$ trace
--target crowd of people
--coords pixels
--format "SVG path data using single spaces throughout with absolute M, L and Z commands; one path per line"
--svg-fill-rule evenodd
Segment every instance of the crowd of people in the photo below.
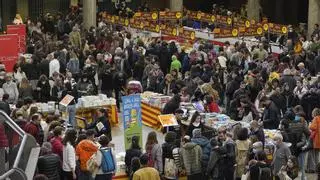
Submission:
M 110 123 L 107 118 L 105 109 L 97 109 L 97 120 L 87 126 L 85 133 L 79 132 L 75 118 L 75 105 L 79 97 L 101 93 L 115 98 L 120 112 L 121 95 L 150 91 L 173 96 L 163 109 L 163 114 L 175 114 L 180 126 L 169 127 L 165 134 L 165 143 L 158 142 L 156 132 L 149 133 L 145 148 L 139 147 L 139 137 L 132 137 L 131 149 L 127 150 L 125 159 L 128 177 L 135 180 L 152 179 L 178 179 L 179 175 L 187 175 L 188 179 L 234 180 L 249 176 L 251 180 L 288 179 L 295 179 L 301 172 L 301 179 L 305 180 L 305 172 L 315 173 L 319 171 L 320 123 L 320 78 L 317 76 L 320 70 L 320 49 L 311 48 L 320 41 L 320 27 L 316 24 L 311 40 L 307 41 L 305 37 L 289 34 L 286 41 L 286 47 L 283 53 L 275 55 L 270 52 L 270 46 L 266 38 L 261 38 L 258 44 L 250 46 L 240 41 L 234 44 L 225 41 L 224 46 L 218 47 L 207 41 L 197 40 L 191 45 L 182 45 L 174 41 L 165 41 L 160 38 L 143 38 L 134 36 L 130 31 L 119 26 L 106 24 L 100 16 L 97 25 L 87 30 L 82 27 L 82 18 L 78 9 L 65 16 L 59 14 L 55 17 L 49 14 L 36 21 L 27 20 L 27 53 L 32 57 L 21 55 L 14 67 L 13 73 L 7 73 L 4 64 L 0 65 L 0 92 L 2 98 L 0 109 L 6 112 L 20 127 L 33 136 L 41 147 L 41 154 L 37 167 L 37 179 L 97 179 L 111 179 L 116 171 L 117 164 L 114 150 L 109 146 L 112 139 Z M 239 126 L 230 129 L 222 127 L 205 136 L 205 124 L 200 114 L 205 112 L 224 113 L 237 121 L 243 121 L 250 124 L 250 129 Z M 62 122 L 60 113 L 45 115 L 32 105 L 35 102 L 60 101 L 68 94 L 74 97 L 67 108 L 69 115 L 68 122 Z M 272 163 L 268 161 L 264 149 L 266 143 L 263 129 L 279 129 L 273 140 L 275 147 Z M 192 116 L 190 126 L 181 124 L 183 112 L 180 108 L 180 102 L 190 102 L 198 104 L 196 113 Z M 12 147 L 17 144 L 14 136 L 7 137 L 2 129 L 0 147 Z M 126 84 L 133 80 L 139 83 L 138 88 L 133 89 Z M 13 110 L 9 104 L 15 105 Z

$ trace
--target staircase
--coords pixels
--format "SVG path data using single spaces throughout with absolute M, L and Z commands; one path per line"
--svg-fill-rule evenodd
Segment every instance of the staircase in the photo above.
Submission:
M 30 135 L 25 133 L 6 113 L 0 110 L 0 125 L 4 127 L 5 131 L 5 137 L 8 139 L 10 146 L 5 148 L 6 154 L 7 152 L 7 157 L 5 162 L 0 162 L 0 164 L 4 165 L 5 169 L 4 174 L 0 174 L 0 180 L 32 180 L 34 175 L 37 164 L 40 148 L 35 139 Z M 14 136 L 17 137 L 17 142 L 13 143 Z M 2 149 L 5 147 L 0 147 Z

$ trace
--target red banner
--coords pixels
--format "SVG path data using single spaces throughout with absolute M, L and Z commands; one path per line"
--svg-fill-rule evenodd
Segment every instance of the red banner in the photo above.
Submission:
M 6 69 L 8 72 L 12 72 L 13 71 L 13 67 L 16 62 L 18 59 L 19 50 L 18 47 L 19 43 L 19 39 L 18 35 L 14 34 L 9 34 L 5 35 L 0 35 L 0 62 L 1 62 L 5 65 Z
M 23 23 L 22 25 L 7 25 L 7 34 L 17 34 L 19 38 L 19 52 L 21 53 L 25 53 L 26 51 L 26 27 Z

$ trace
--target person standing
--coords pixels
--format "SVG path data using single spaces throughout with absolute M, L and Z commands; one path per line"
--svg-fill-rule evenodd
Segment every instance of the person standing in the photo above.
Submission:
M 109 139 L 111 142 L 112 138 L 111 131 L 111 126 L 109 120 L 107 118 L 107 113 L 105 109 L 101 108 L 102 109 L 97 110 L 97 118 L 98 118 L 94 123 L 90 125 L 87 129 L 95 129 L 96 133 L 97 132 L 96 136 L 99 137 L 102 135 L 106 135 Z
M 36 113 L 31 116 L 31 121 L 26 125 L 24 131 L 25 129 L 25 132 L 30 134 L 31 135 L 36 139 L 37 143 L 41 145 L 43 141 L 43 131 L 40 125 L 40 119 L 41 119 L 40 115 Z
M 148 165 L 149 167 L 153 167 L 158 170 L 161 175 L 163 171 L 162 150 L 161 146 L 158 142 L 156 132 L 153 131 L 148 134 L 146 145 L 145 148 L 149 159 L 148 161 Z
M 181 164 L 182 168 L 186 170 L 187 178 L 189 180 L 197 180 L 202 178 L 201 160 L 202 155 L 202 151 L 200 146 L 192 142 L 191 143 L 190 136 L 185 136 L 183 139 L 183 144 L 181 148 L 180 147 L 180 152 Z
M 132 159 L 135 157 L 139 158 L 142 154 L 142 151 L 140 146 L 139 145 L 139 137 L 137 136 L 133 136 L 131 141 L 131 145 L 130 149 L 126 150 L 125 158 L 126 170 L 127 175 L 130 176 L 132 175 L 132 171 L 133 171 L 131 168 Z
M 0 176 L 4 174 L 6 171 L 6 149 L 9 145 L 7 136 L 5 132 L 7 131 L 5 131 L 5 127 L 1 122 L 0 124 Z
M 273 161 L 272 162 L 273 170 L 272 170 L 274 175 L 275 175 L 276 180 L 280 180 L 279 176 L 278 178 L 278 173 L 280 172 L 281 168 L 287 164 L 287 161 L 291 155 L 291 152 L 289 148 L 283 141 L 283 136 L 280 134 L 276 134 L 273 139 L 274 139 L 276 145 L 276 149 L 274 155 Z
M 6 80 L 6 84 L 5 82 L 2 87 L 4 92 L 4 94 L 8 94 L 9 96 L 8 103 L 16 103 L 19 97 L 19 92 L 17 86 L 17 84 L 12 81 L 12 76 L 10 75 L 6 75 L 5 80 Z
M 202 177 L 205 178 L 205 174 L 207 169 L 208 163 L 210 157 L 211 147 L 210 142 L 206 137 L 202 136 L 201 129 L 197 128 L 199 129 L 194 129 L 192 133 L 193 135 L 191 142 L 192 142 L 200 146 L 202 150 L 202 156 L 201 161 L 202 173 L 203 171 Z
M 65 88 L 62 92 L 61 98 L 60 101 L 67 95 L 71 95 L 73 98 L 69 104 L 68 103 L 67 109 L 69 118 L 67 122 L 73 126 L 73 128 L 77 128 L 77 122 L 75 118 L 76 114 L 76 105 L 78 101 L 78 91 L 76 85 L 69 81 L 65 83 Z
M 60 71 L 60 64 L 57 58 L 59 57 L 59 53 L 57 52 L 54 53 L 54 58 L 52 59 L 51 60 L 49 64 L 49 77 L 52 77 L 55 72 L 59 73 Z
M 2 101 L 0 101 L 0 110 L 2 110 L 9 116 L 10 116 L 11 112 L 10 106 L 8 102 L 7 101 L 9 97 L 9 96 L 8 94 L 4 94 L 2 98 Z
M 265 107 L 262 118 L 263 124 L 265 129 L 277 129 L 279 125 L 280 121 L 280 111 L 279 109 L 273 101 L 266 97 L 265 97 L 261 99 L 260 102 Z
M 78 180 L 91 180 L 93 179 L 91 174 L 88 170 L 87 167 L 87 163 L 88 161 L 91 157 L 94 154 L 98 151 L 98 147 L 97 146 L 94 142 L 95 135 L 95 131 L 93 130 L 87 130 L 86 134 L 87 138 L 87 139 L 81 141 L 76 147 L 76 155 L 80 162 L 80 171 L 79 175 Z
M 225 127 L 220 127 L 218 130 L 218 140 L 224 151 L 222 162 L 223 162 L 223 176 L 225 180 L 233 180 L 234 178 L 234 173 L 236 160 L 235 153 L 235 144 L 233 140 L 232 139 L 231 134 L 227 133 L 227 131 Z
M 63 144 L 62 142 L 63 138 L 62 140 L 63 131 L 64 129 L 60 126 L 56 126 L 53 131 L 54 136 L 50 141 L 50 142 L 52 146 L 52 151 L 53 153 L 58 155 L 62 161 L 63 159 Z
M 49 142 L 45 142 L 42 146 L 41 148 L 40 155 L 37 166 L 38 168 L 38 172 L 39 174 L 43 174 L 47 176 L 49 180 L 59 180 L 60 178 L 60 169 L 61 165 L 59 156 L 53 153 L 52 152 L 52 146 Z
M 104 135 L 103 135 L 99 137 L 99 144 L 101 145 L 100 150 L 97 151 L 97 157 L 96 155 L 97 162 L 96 162 L 98 167 L 100 167 L 97 174 L 95 178 L 95 180 L 112 180 L 112 176 L 115 174 L 116 170 L 116 158 L 113 150 L 111 149 L 113 148 L 108 147 L 110 141 L 108 137 Z M 114 170 L 106 173 L 102 167 L 103 161 L 110 161 L 110 157 L 112 157 L 112 161 L 114 162 L 107 162 L 108 164 L 114 167 Z M 106 155 L 105 153 L 109 153 L 109 152 L 111 153 L 109 157 L 107 160 Z
M 77 134 L 76 130 L 72 129 L 68 129 L 65 134 L 65 136 L 63 140 L 63 157 L 62 170 L 63 168 L 62 176 L 62 180 L 75 180 L 77 179 L 76 170 L 75 172 L 76 166 L 76 158 L 74 146 L 75 142 L 77 138 Z
M 149 159 L 147 154 L 144 154 L 140 156 L 140 163 L 142 167 L 133 174 L 133 180 L 160 180 L 160 176 L 158 171 L 154 168 L 152 167 L 148 167 L 148 163 Z

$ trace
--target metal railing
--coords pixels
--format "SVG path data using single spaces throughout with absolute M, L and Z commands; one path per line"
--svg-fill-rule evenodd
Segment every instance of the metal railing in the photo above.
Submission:
M 15 157 L 14 162 L 12 167 L 2 175 L 0 176 L 0 180 L 10 179 L 15 180 L 15 179 L 20 180 L 32 180 L 34 175 L 35 170 L 40 149 L 40 148 L 37 144 L 35 139 L 31 136 L 23 131 L 6 113 L 1 110 L 0 111 L 0 123 L 6 125 L 11 128 L 14 132 L 18 134 L 18 136 L 22 138 L 22 139 L 19 146 L 18 144 L 18 149 L 17 153 L 13 155 Z

